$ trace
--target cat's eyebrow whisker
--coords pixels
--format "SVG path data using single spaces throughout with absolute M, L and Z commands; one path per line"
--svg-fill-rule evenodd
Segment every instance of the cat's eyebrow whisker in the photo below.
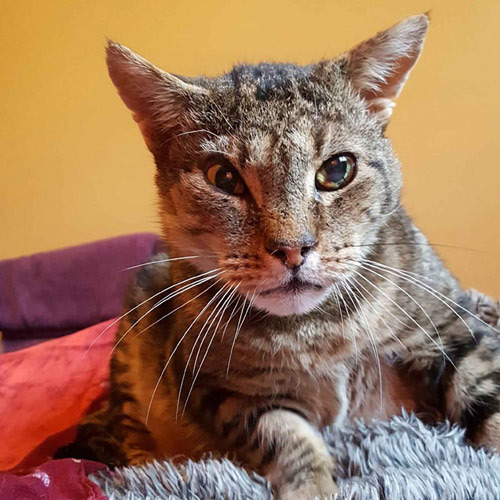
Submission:
M 215 149 L 209 148 L 205 148 L 201 150 L 200 149 L 199 153 L 215 153 L 223 155 L 236 160 L 239 159 L 234 155 L 233 155 L 226 151 L 222 151 Z
M 371 281 L 362 274 L 357 271 L 353 269 L 351 271 L 379 291 L 383 295 L 392 303 L 421 330 L 438 349 L 454 368 L 456 367 L 453 361 L 429 333 L 403 308 L 393 299 L 378 286 Z M 361 267 L 364 267 L 358 262 L 357 264 Z
M 171 360 L 180 346 L 182 342 L 196 322 L 216 298 L 220 291 L 220 289 L 202 309 L 190 324 L 178 341 L 174 347 L 162 370 L 160 374 L 157 382 L 155 386 L 147 409 L 145 422 L 147 426 L 151 409 L 155 395 L 161 382 L 161 380 L 167 369 Z M 221 281 L 221 277 L 215 282 L 217 283 Z
M 199 130 L 188 131 L 180 133 L 174 136 L 168 138 L 164 141 L 161 143 L 161 147 L 169 143 L 170 141 L 183 136 L 188 135 L 199 133 L 206 133 L 213 136 L 217 138 L 221 137 L 220 136 L 209 130 L 205 129 L 197 129 Z
M 423 289 L 433 296 L 438 299 L 460 318 L 471 334 L 475 341 L 476 339 L 470 327 L 460 315 L 447 303 L 444 301 L 447 301 L 477 320 L 485 326 L 499 334 L 500 330 L 487 323 L 479 317 L 452 299 L 448 297 L 429 285 L 410 275 L 406 271 L 373 261 L 366 259 L 363 261 L 367 265 L 378 268 L 380 270 L 384 270 L 388 273 L 396 276 Z
M 175 287 L 209 274 L 218 272 L 222 268 L 216 268 L 208 271 L 183 280 L 177 283 L 171 285 L 163 289 L 149 297 L 130 309 L 126 312 L 114 320 L 102 330 L 99 334 L 90 344 L 85 352 L 82 357 L 84 358 L 89 351 L 102 336 L 107 331 L 113 326 L 124 318 L 129 314 L 136 310 L 143 305 L 151 300 Z
M 200 362 L 198 369 L 195 374 L 189 391 L 186 397 L 182 414 L 182 416 L 184 415 L 188 402 L 195 385 L 197 379 L 200 373 L 205 360 L 207 357 L 211 346 L 215 338 L 220 325 L 222 319 L 239 285 L 238 283 L 233 289 L 228 291 L 229 295 L 226 293 L 226 299 L 224 303 L 221 307 L 221 311 L 219 315 L 218 313 L 219 318 L 211 338 L 209 342 L 204 355 Z M 205 339 L 204 337 L 201 342 L 198 350 L 197 357 L 200 352 Z M 206 335 L 207 335 L 211 327 L 210 325 L 207 330 Z M 196 360 L 195 358 L 194 366 L 196 366 Z
M 209 130 L 205 129 L 199 129 L 197 130 L 191 131 L 187 131 L 176 135 L 173 137 L 171 138 L 177 138 L 186 135 L 188 135 L 196 133 L 206 133 L 215 137 L 219 138 L 220 136 L 213 132 Z
M 192 283 L 185 285 L 180 289 L 173 292 L 169 294 L 165 297 L 160 300 L 155 304 L 146 312 L 137 319 L 125 332 L 115 344 L 111 352 L 111 355 L 121 342 L 128 334 L 136 326 L 149 314 L 154 310 L 162 305 L 169 300 L 185 292 L 186 291 L 206 282 L 211 280 L 216 277 L 221 275 L 224 271 L 221 271 L 214 275 L 206 276 Z M 138 333 L 140 334 L 145 332 L 145 331 L 161 321 L 171 313 L 169 313 L 162 317 L 151 324 L 145 329 Z
M 217 110 L 220 114 L 231 130 L 234 130 L 234 126 L 227 118 L 223 112 L 221 108 L 213 98 L 210 99 L 213 105 Z M 230 134 L 231 136 L 232 138 L 232 134 Z

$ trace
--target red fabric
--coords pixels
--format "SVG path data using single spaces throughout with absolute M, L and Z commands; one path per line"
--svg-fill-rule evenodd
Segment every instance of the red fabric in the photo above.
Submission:
M 70 335 L 56 339 L 16 352 L 0 355 L 0 471 L 24 468 L 39 465 L 49 457 L 62 443 L 71 441 L 72 436 L 68 429 L 73 428 L 94 403 L 107 394 L 110 352 L 113 347 L 117 324 L 111 327 L 100 335 L 112 321 L 107 321 Z M 7 480 L 5 475 L 0 475 L 0 498 L 26 498 L 23 496 L 10 496 L 5 494 L 2 486 Z M 69 498 L 105 498 L 96 496 L 83 497 L 39 496 L 38 498 L 56 499 Z M 88 348 L 95 339 L 95 344 Z
M 47 462 L 26 475 L 0 474 L 0 498 L 8 500 L 108 500 L 107 496 L 103 494 L 99 487 L 86 476 L 101 470 L 107 470 L 104 465 L 89 461 L 82 461 L 70 459 L 64 459 Z

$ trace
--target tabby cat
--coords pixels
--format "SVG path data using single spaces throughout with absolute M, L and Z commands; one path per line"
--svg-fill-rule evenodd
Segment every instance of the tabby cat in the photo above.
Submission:
M 186 78 L 163 72 L 124 46 L 109 41 L 106 58 L 111 78 L 138 125 L 155 160 L 163 234 L 168 253 L 141 267 L 122 316 L 111 364 L 111 387 L 108 406 L 82 423 L 70 453 L 80 452 L 111 465 L 135 464 L 161 457 L 200 457 L 210 452 L 223 454 L 268 477 L 279 499 L 329 498 L 336 495 L 335 466 L 317 430 L 358 416 L 385 418 L 401 411 L 402 406 L 432 420 L 447 418 L 466 427 L 469 438 L 475 443 L 500 446 L 500 340 L 496 330 L 472 313 L 471 301 L 400 205 L 401 167 L 384 133 L 396 99 L 420 54 L 429 23 L 426 14 L 408 18 L 334 59 L 307 66 L 288 64 L 240 65 L 218 78 Z

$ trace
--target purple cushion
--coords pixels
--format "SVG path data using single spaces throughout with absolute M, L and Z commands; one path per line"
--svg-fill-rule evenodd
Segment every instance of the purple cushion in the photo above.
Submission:
M 131 234 L 64 249 L 4 261 L 0 261 L 0 327 L 5 339 L 27 340 L 54 337 L 69 333 L 120 315 L 127 286 L 136 270 L 124 271 L 125 268 L 149 261 L 151 256 L 162 249 L 161 241 L 158 236 L 148 233 Z

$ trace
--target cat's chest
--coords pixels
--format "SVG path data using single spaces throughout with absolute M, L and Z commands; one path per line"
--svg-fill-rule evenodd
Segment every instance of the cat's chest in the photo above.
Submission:
M 347 370 L 343 363 L 336 357 L 327 353 L 307 352 L 300 352 L 287 353 L 281 352 L 273 357 L 272 362 L 263 363 L 261 358 L 257 357 L 242 359 L 229 378 L 223 382 L 226 387 L 250 398 L 258 400 L 263 400 L 272 406 L 280 406 L 293 409 L 305 415 L 309 421 L 313 422 L 320 427 L 327 425 L 335 421 L 338 415 L 343 415 L 346 410 L 346 390 Z

